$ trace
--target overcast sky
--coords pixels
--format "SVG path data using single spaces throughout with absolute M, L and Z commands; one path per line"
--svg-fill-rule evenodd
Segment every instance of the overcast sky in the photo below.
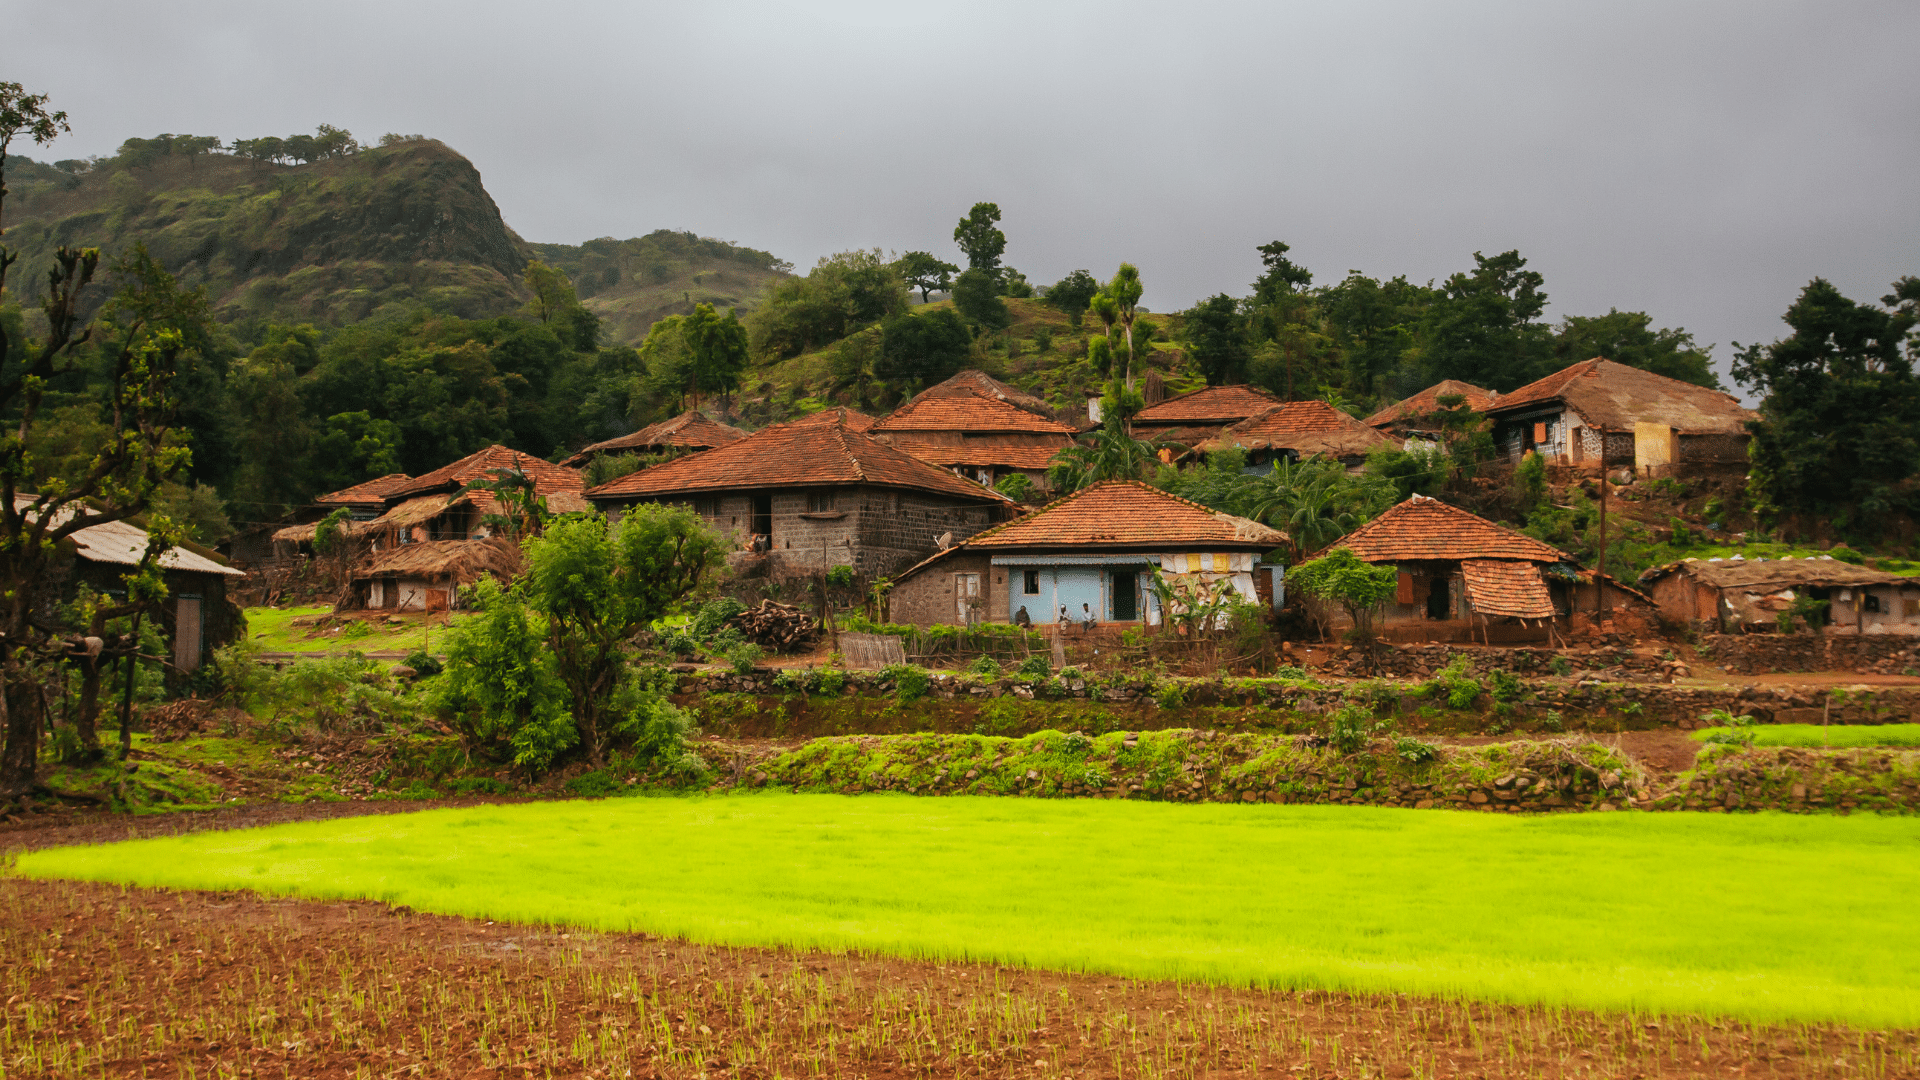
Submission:
M 1035 4 L 405 3 L 1 2 L 0 77 L 51 93 L 75 129 L 40 158 L 110 154 L 124 137 L 168 132 L 247 137 L 342 125 L 367 142 L 388 131 L 436 136 L 473 159 L 511 227 L 530 240 L 566 242 L 684 228 L 771 251 L 804 269 L 821 255 L 858 246 L 931 250 L 958 263 L 951 227 L 975 200 L 1002 206 L 1010 263 L 1041 284 L 1081 267 L 1105 278 L 1122 259 L 1141 267 L 1149 308 L 1172 311 L 1219 290 L 1242 294 L 1258 272 L 1257 244 L 1283 238 L 1323 283 L 1353 270 L 1425 281 L 1471 266 L 1471 254 L 1518 248 L 1545 277 L 1552 317 L 1634 308 L 1693 331 L 1724 365 L 1732 342 L 1779 337 L 1779 316 L 1808 278 L 1824 275 L 1855 299 L 1878 299 L 1894 278 L 1920 268 L 1920 4 L 1609 3 Z

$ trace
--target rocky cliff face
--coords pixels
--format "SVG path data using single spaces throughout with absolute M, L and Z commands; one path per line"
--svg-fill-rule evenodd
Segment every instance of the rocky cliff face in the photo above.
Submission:
M 45 169 L 10 170 L 6 241 L 23 255 L 8 290 L 14 299 L 31 304 L 45 286 L 39 271 L 59 244 L 96 246 L 113 255 L 139 239 L 187 284 L 205 284 L 220 317 L 339 323 L 361 319 L 385 308 L 421 307 L 471 317 L 509 310 L 525 297 L 519 276 L 528 256 L 526 246 L 508 229 L 472 162 L 436 141 L 415 141 L 306 165 L 279 166 L 220 156 L 164 160 L 147 169 L 108 163 L 74 179 L 53 178 Z

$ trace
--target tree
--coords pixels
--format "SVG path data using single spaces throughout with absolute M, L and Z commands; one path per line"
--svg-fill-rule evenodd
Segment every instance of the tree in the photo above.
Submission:
M 692 388 L 696 402 L 702 394 L 730 395 L 737 389 L 750 362 L 750 350 L 747 332 L 733 309 L 722 319 L 711 303 L 700 303 L 685 321 L 681 329 L 687 340 L 692 363 Z
M 1223 293 L 1203 301 L 1185 313 L 1181 331 L 1182 340 L 1209 385 L 1227 385 L 1245 383 L 1251 352 L 1246 319 L 1235 299 Z
M 1523 269 L 1527 263 L 1516 250 L 1489 257 L 1474 253 L 1476 268 L 1472 273 L 1456 273 L 1446 281 L 1442 295 L 1429 311 L 1423 334 L 1426 338 L 1423 357 L 1428 383 L 1456 379 L 1502 392 L 1509 392 L 1548 373 L 1552 360 L 1552 330 L 1538 320 L 1547 301 L 1541 274 Z
M 1288 582 L 1304 593 L 1326 601 L 1340 604 L 1349 614 L 1357 638 L 1369 641 L 1373 638 L 1373 619 L 1379 607 L 1396 594 L 1398 571 L 1393 565 L 1374 565 L 1361 561 L 1349 548 L 1336 548 L 1324 556 L 1297 566 L 1288 575 Z
M 1303 292 L 1312 282 L 1312 273 L 1286 257 L 1291 246 L 1281 240 L 1258 246 L 1264 270 L 1261 277 L 1253 284 L 1255 305 L 1270 305 L 1280 301 L 1285 297 Z
M 894 264 L 907 285 L 922 291 L 923 303 L 929 302 L 930 292 L 934 290 L 946 290 L 951 288 L 953 275 L 959 272 L 959 267 L 938 259 L 929 253 L 920 251 L 910 251 L 901 256 Z
M 1280 460 L 1247 498 L 1247 515 L 1287 534 L 1297 553 L 1313 552 L 1345 535 L 1384 511 L 1393 501 L 1394 488 L 1388 480 L 1374 475 L 1351 476 L 1339 462 L 1317 459 L 1298 462 Z
M 47 111 L 46 106 L 49 99 L 46 94 L 28 95 L 21 83 L 0 81 L 0 211 L 3 211 L 7 190 L 5 182 L 5 164 L 11 142 L 17 137 L 25 136 L 38 145 L 44 146 L 71 129 L 64 111 Z M 4 286 L 4 275 L 13 258 L 0 254 L 0 286 Z M 0 216 L 0 235 L 4 235 L 4 218 Z
M 975 204 L 954 230 L 953 239 L 967 257 L 970 269 L 996 273 L 1006 246 L 1006 235 L 996 226 L 1001 217 L 1001 212 L 995 203 L 981 202 Z
M 788 357 L 846 337 L 862 328 L 908 308 L 910 295 L 897 264 L 883 260 L 878 249 L 849 251 L 822 258 L 806 277 L 784 279 L 771 286 L 767 299 L 748 316 L 747 323 L 754 351 Z
M 547 624 L 531 609 L 519 588 L 504 589 L 489 576 L 476 583 L 464 597 L 475 614 L 453 627 L 446 637 L 447 660 L 439 697 L 471 750 L 474 743 L 505 741 L 511 750 L 515 764 L 534 774 L 547 770 L 558 756 L 579 743 L 579 731 L 568 709 L 568 689 L 559 678 L 555 655 L 547 645 Z
M 528 570 L 520 584 L 529 607 L 546 621 L 546 639 L 559 680 L 566 686 L 579 736 L 593 765 L 602 765 L 610 738 L 634 733 L 649 721 L 662 703 L 655 697 L 638 696 L 625 654 L 632 638 L 697 589 L 725 564 L 726 544 L 689 509 L 647 503 L 628 510 L 615 527 L 595 513 L 557 521 L 525 547 Z
M 564 272 L 535 258 L 529 261 L 523 272 L 523 281 L 533 295 L 527 306 L 528 313 L 544 324 L 562 316 L 568 309 L 578 306 L 577 293 Z
M 1031 298 L 1035 291 L 1023 273 L 1011 267 L 1002 267 L 1000 273 L 1001 295 L 1012 298 Z
M 1557 331 L 1554 342 L 1555 364 L 1563 366 L 1598 357 L 1715 390 L 1722 388 L 1711 362 L 1711 347 L 1704 349 L 1697 347 L 1691 334 L 1682 329 L 1652 329 L 1650 316 L 1643 312 L 1624 312 L 1611 308 L 1606 315 L 1593 317 L 1567 316 Z
M 1100 291 L 1099 283 L 1085 269 L 1076 269 L 1048 288 L 1044 301 L 1069 316 L 1070 324 L 1076 328 L 1081 326 L 1083 315 L 1094 295 Z
M 1124 329 L 1128 354 L 1128 360 L 1125 375 L 1125 384 L 1130 390 L 1133 386 L 1133 375 L 1136 359 L 1132 334 L 1132 328 L 1138 313 L 1138 303 L 1144 293 L 1138 269 L 1131 264 L 1122 262 L 1103 292 L 1112 300 L 1115 315 Z
M 881 349 L 872 374 L 877 378 L 898 384 L 938 382 L 965 367 L 971 347 L 972 334 L 966 323 L 954 309 L 943 308 L 922 313 L 904 313 L 890 317 L 881 324 Z
M 1857 523 L 1877 530 L 1877 519 L 1895 507 L 1899 486 L 1920 471 L 1920 385 L 1912 372 L 1920 347 L 1914 328 L 1920 320 L 1920 278 L 1903 277 L 1883 299 L 1886 309 L 1849 300 L 1823 278 L 1811 281 L 1783 317 L 1793 332 L 1770 345 L 1736 346 L 1733 378 L 1763 396 L 1759 419 L 1751 424 L 1751 486 L 1762 510 L 1825 516 L 1841 529 Z
M 1064 447 L 1053 458 L 1048 467 L 1048 485 L 1053 491 L 1070 492 L 1107 480 L 1140 480 L 1158 460 L 1159 444 L 1134 438 L 1126 430 L 1117 413 L 1109 411 L 1102 423 L 1085 441 Z
M 997 275 L 988 269 L 972 268 L 958 275 L 953 288 L 954 307 L 973 325 L 989 331 L 998 330 L 1010 325 L 1010 317 L 1000 294 L 1000 283 Z

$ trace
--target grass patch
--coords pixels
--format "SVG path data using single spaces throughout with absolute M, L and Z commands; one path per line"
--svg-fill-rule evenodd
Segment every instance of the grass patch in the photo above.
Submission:
M 1756 725 L 1741 730 L 1752 736 L 1754 746 L 1859 748 L 1868 747 L 1920 747 L 1920 723 L 1880 725 L 1834 725 L 1828 726 L 1809 724 Z M 1723 728 L 1702 728 L 1694 731 L 1691 736 L 1697 741 L 1705 741 L 1712 732 L 1727 730 Z
M 377 621 L 352 620 L 345 625 L 322 628 L 293 624 L 296 618 L 324 616 L 331 612 L 331 606 L 320 605 L 288 608 L 254 607 L 245 610 L 250 639 L 264 651 L 321 653 L 349 650 L 362 652 L 389 651 L 407 652 L 425 647 L 436 650 L 446 630 L 442 613 L 405 615 L 403 624 L 393 624 Z M 454 615 L 451 620 L 456 622 L 465 616 Z
M 1896 818 L 1607 814 L 1539 818 L 1342 808 L 771 795 L 729 798 L 652 798 L 435 811 L 41 851 L 20 856 L 14 872 L 30 877 L 386 901 L 450 915 L 669 934 L 704 942 L 838 948 L 1221 983 L 1386 990 L 1604 1008 L 1907 1027 L 1920 1024 L 1920 954 L 1906 932 L 1906 905 L 1920 884 L 1920 822 Z

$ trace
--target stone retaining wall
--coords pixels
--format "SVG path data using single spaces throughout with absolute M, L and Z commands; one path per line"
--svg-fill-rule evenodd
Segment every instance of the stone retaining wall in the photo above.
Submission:
M 1920 640 L 1902 635 L 1820 634 L 1704 634 L 1698 647 L 1703 663 L 1711 663 L 1729 672 L 1749 674 L 1838 671 L 1901 673 L 1906 669 L 1920 670 Z

